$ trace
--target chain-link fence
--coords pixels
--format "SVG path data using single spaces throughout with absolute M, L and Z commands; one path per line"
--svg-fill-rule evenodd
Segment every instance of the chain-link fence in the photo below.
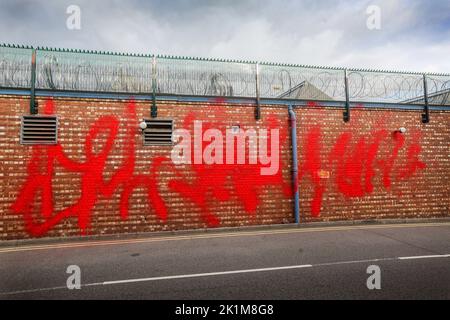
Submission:
M 132 55 L 74 50 L 62 50 L 39 48 L 36 51 L 36 89 L 139 94 L 150 94 L 235 97 L 277 99 L 332 101 L 344 101 L 348 99 L 353 102 L 424 104 L 426 86 L 429 105 L 450 105 L 450 74 L 427 74 L 333 68 L 248 62 L 145 55 Z M 33 48 L 2 45 L 0 49 L 0 88 L 30 88 L 32 83 L 32 60 Z M 348 84 L 346 89 L 346 74 Z

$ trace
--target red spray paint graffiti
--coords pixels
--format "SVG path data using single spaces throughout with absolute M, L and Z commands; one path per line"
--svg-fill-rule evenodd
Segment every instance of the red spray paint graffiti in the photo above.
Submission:
M 372 130 L 364 134 L 358 132 L 365 132 L 358 126 L 359 118 L 362 114 L 360 106 L 353 113 L 353 127 L 339 134 L 327 156 L 324 155 L 323 130 L 322 125 L 313 125 L 307 133 L 303 148 L 305 157 L 300 169 L 299 180 L 309 176 L 314 186 L 314 192 L 311 204 L 311 216 L 316 217 L 320 216 L 323 198 L 327 186 L 319 174 L 323 171 L 332 172 L 335 186 L 342 195 L 347 198 L 361 197 L 370 194 L 374 191 L 373 179 L 376 175 L 376 170 L 381 171 L 383 187 L 389 189 L 392 183 L 392 178 L 398 181 L 410 178 L 418 171 L 426 167 L 425 163 L 419 160 L 419 156 L 421 149 L 419 142 L 419 133 L 413 133 L 411 140 L 407 141 L 404 135 L 396 131 L 384 129 Z M 402 163 L 401 168 L 394 171 L 394 167 L 399 160 L 399 153 L 404 148 L 407 154 L 406 163 Z M 309 107 L 317 107 L 314 103 Z
M 136 129 L 134 125 L 137 121 L 134 102 L 130 102 L 123 117 L 126 128 L 126 136 L 122 156 L 123 160 L 121 165 L 107 182 L 103 177 L 109 156 L 116 141 L 121 123 L 115 116 L 103 116 L 93 123 L 85 139 L 84 152 L 85 161 L 79 162 L 71 160 L 65 153 L 63 147 L 59 144 L 52 146 L 33 146 L 31 159 L 27 167 L 28 176 L 16 200 L 12 206 L 12 211 L 23 215 L 26 229 L 32 236 L 42 236 L 66 218 L 77 217 L 81 233 L 86 234 L 90 227 L 92 213 L 99 198 L 111 198 L 116 192 L 120 192 L 120 217 L 127 220 L 129 201 L 135 188 L 142 187 L 147 189 L 148 201 L 154 209 L 157 216 L 162 222 L 166 221 L 168 214 L 166 205 L 158 189 L 160 172 L 163 166 L 168 166 L 179 177 L 169 182 L 169 188 L 177 192 L 183 197 L 194 202 L 201 210 L 203 219 L 209 227 L 220 225 L 220 218 L 210 212 L 211 201 L 229 201 L 232 194 L 236 195 L 246 212 L 253 216 L 259 203 L 259 194 L 264 187 L 270 185 L 282 185 L 286 195 L 290 192 L 288 184 L 284 183 L 280 169 L 278 175 L 260 177 L 260 165 L 191 165 L 195 176 L 195 181 L 190 183 L 171 161 L 170 157 L 162 156 L 153 158 L 148 174 L 135 175 L 135 143 Z M 76 203 L 55 213 L 53 186 L 53 180 L 55 172 L 55 165 L 60 165 L 64 170 L 78 174 L 81 179 L 80 196 Z M 55 114 L 54 101 L 48 100 L 45 106 L 44 114 Z M 102 136 L 106 138 L 99 152 L 93 152 L 99 147 L 96 142 L 96 138 Z M 271 117 L 269 122 L 272 127 L 278 125 L 277 120 Z M 231 190 L 225 187 L 229 180 L 233 181 Z M 193 119 L 190 115 L 185 122 L 188 127 Z M 250 180 L 254 185 L 249 185 Z
M 253 218 L 259 203 L 259 196 L 262 190 L 270 186 L 281 186 L 286 197 L 292 193 L 290 185 L 283 180 L 281 169 L 275 175 L 265 176 L 260 175 L 262 164 L 249 164 L 247 163 L 243 165 L 239 164 L 193 164 L 192 167 L 196 177 L 194 181 L 189 183 L 182 178 L 177 179 L 170 182 L 169 187 L 194 203 L 201 208 L 204 219 L 209 226 L 216 226 L 220 224 L 219 218 L 211 213 L 208 203 L 229 201 L 233 193 L 246 212 Z M 265 121 L 269 130 L 280 127 L 280 120 L 270 115 Z M 203 131 L 213 128 L 220 128 L 224 131 L 226 127 L 223 123 L 217 121 L 213 123 L 203 123 Z M 195 117 L 194 113 L 190 113 L 186 118 L 183 125 L 184 128 L 192 128 Z M 222 112 L 220 108 L 212 106 L 210 112 L 218 114 Z M 285 141 L 286 137 L 286 132 L 280 132 L 280 141 Z M 226 188 L 227 181 L 231 181 L 232 186 L 231 190 Z M 280 156 L 280 167 L 282 168 L 284 164 Z M 194 163 L 194 157 L 191 153 L 191 162 Z M 237 145 L 235 145 L 235 150 L 234 154 L 236 155 Z M 206 145 L 204 142 L 202 153 Z M 272 144 L 269 140 L 268 145 Z
M 78 225 L 83 235 L 90 226 L 90 221 L 93 208 L 100 197 L 111 197 L 117 189 L 121 186 L 120 207 L 121 218 L 126 218 L 128 214 L 128 202 L 133 189 L 138 186 L 145 186 L 148 190 L 148 200 L 153 205 L 158 216 L 163 220 L 167 217 L 167 211 L 164 202 L 158 192 L 154 192 L 157 188 L 156 178 L 155 174 L 143 175 L 134 175 L 135 158 L 134 151 L 134 139 L 135 133 L 132 126 L 136 119 L 134 102 L 129 102 L 124 118 L 128 124 L 127 131 L 128 141 L 123 152 L 124 161 L 121 166 L 113 175 L 109 181 L 104 181 L 103 176 L 107 160 L 119 130 L 119 120 L 112 116 L 102 116 L 93 124 L 86 137 L 84 150 L 85 162 L 76 162 L 68 158 L 60 144 L 52 146 L 33 146 L 31 159 L 28 165 L 28 177 L 12 208 L 15 213 L 23 214 L 26 228 L 29 233 L 34 236 L 40 236 L 46 233 L 64 219 L 73 216 L 78 216 Z M 54 166 L 59 163 L 65 170 L 81 174 L 81 194 L 79 200 L 74 204 L 58 212 L 54 210 L 53 188 Z M 101 135 L 106 135 L 106 141 L 99 152 L 94 153 L 94 140 Z M 40 216 L 35 219 L 33 215 L 39 192 L 41 193 Z M 54 102 L 50 99 L 46 104 L 44 114 L 54 114 Z M 149 172 L 155 172 L 154 165 Z M 40 222 L 43 218 L 44 222 Z
M 126 105 L 122 123 L 116 116 L 103 116 L 93 123 L 85 138 L 83 160 L 78 162 L 69 158 L 60 144 L 52 146 L 33 146 L 31 159 L 27 168 L 28 176 L 12 208 L 14 213 L 23 215 L 26 229 L 32 236 L 42 236 L 68 217 L 77 217 L 81 233 L 86 234 L 90 228 L 92 213 L 99 199 L 110 198 L 118 192 L 120 200 L 120 217 L 127 220 L 130 197 L 136 188 L 146 188 L 148 201 L 162 223 L 168 219 L 168 210 L 159 190 L 160 175 L 164 166 L 177 176 L 168 182 L 168 188 L 194 204 L 200 209 L 202 220 L 211 227 L 221 224 L 220 217 L 212 213 L 212 205 L 217 202 L 224 202 L 236 199 L 250 218 L 254 218 L 260 199 L 262 190 L 272 186 L 282 189 L 286 197 L 292 195 L 292 188 L 283 178 L 281 169 L 273 176 L 261 176 L 261 164 L 191 164 L 189 173 L 176 167 L 168 156 L 155 156 L 148 169 L 149 174 L 135 174 L 135 143 L 137 118 L 134 101 Z M 320 214 L 324 194 L 329 186 L 324 183 L 323 172 L 332 172 L 332 180 L 339 192 L 347 198 L 361 197 L 374 192 L 374 178 L 380 173 L 383 188 L 389 189 L 393 181 L 407 180 L 427 166 L 419 160 L 421 150 L 419 133 L 413 133 L 406 139 L 404 135 L 380 127 L 365 134 L 358 128 L 351 128 L 339 134 L 328 153 L 324 151 L 324 129 L 319 125 L 314 125 L 307 131 L 302 149 L 304 157 L 300 167 L 299 180 L 310 176 L 314 189 L 310 215 L 317 218 Z M 53 181 L 57 165 L 67 171 L 80 176 L 80 195 L 76 202 L 68 207 L 55 212 Z M 122 162 L 107 181 L 103 177 L 121 125 L 126 126 L 125 140 L 121 153 Z M 280 127 L 281 121 L 275 117 L 268 116 L 264 123 L 269 129 Z M 46 104 L 44 114 L 55 114 L 54 102 L 50 99 Z M 203 131 L 212 127 L 225 129 L 225 123 L 204 123 Z M 182 125 L 186 128 L 191 128 L 195 114 L 189 114 Z M 286 139 L 286 131 L 280 130 L 280 146 Z M 222 113 L 222 108 L 211 107 L 211 112 Z M 100 145 L 96 142 L 99 137 L 106 137 Z M 398 159 L 402 149 L 406 159 Z M 280 168 L 286 167 L 280 155 Z

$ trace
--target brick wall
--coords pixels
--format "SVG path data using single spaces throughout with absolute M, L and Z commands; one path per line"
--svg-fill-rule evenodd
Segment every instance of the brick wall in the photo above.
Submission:
M 151 112 L 149 102 L 91 99 L 38 99 L 40 113 L 53 113 L 59 115 L 59 145 L 48 147 L 19 145 L 20 116 L 29 112 L 28 97 L 0 96 L 0 154 L 1 164 L 0 240 L 47 236 L 51 237 L 138 232 L 285 223 L 293 222 L 289 125 L 286 108 L 282 106 L 262 106 L 262 121 L 254 121 L 254 105 L 230 105 L 218 100 L 207 103 L 188 103 L 174 102 L 158 103 L 158 117 L 174 119 L 175 128 L 193 129 L 193 120 L 202 120 L 204 126 L 223 130 L 237 124 L 243 129 L 278 128 L 280 133 L 280 172 L 273 176 L 260 176 L 260 165 L 175 165 L 170 161 L 171 146 L 144 146 L 138 123 Z M 352 122 L 342 122 L 342 110 L 310 104 L 306 107 L 296 109 L 298 124 L 301 214 L 303 221 L 417 217 L 450 217 L 450 162 L 449 156 L 450 112 L 432 112 L 430 125 L 420 124 L 420 111 L 361 109 L 352 111 Z M 400 127 L 408 128 L 405 134 L 393 133 Z
M 421 124 L 421 111 L 416 111 L 357 108 L 352 110 L 350 123 L 342 122 L 342 109 L 324 108 L 311 103 L 308 107 L 297 109 L 298 123 L 300 187 L 301 211 L 306 221 L 360 220 L 390 218 L 425 218 L 450 216 L 450 111 L 432 111 L 430 124 Z M 402 134 L 395 131 L 402 127 L 407 128 L 406 133 Z

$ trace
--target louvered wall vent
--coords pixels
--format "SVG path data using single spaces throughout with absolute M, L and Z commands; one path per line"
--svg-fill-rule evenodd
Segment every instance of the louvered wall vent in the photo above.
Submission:
M 173 120 L 163 119 L 146 119 L 142 120 L 146 123 L 146 127 L 143 131 L 144 146 L 155 145 L 172 145 Z
M 21 122 L 20 143 L 26 145 L 52 144 L 56 144 L 57 142 L 58 120 L 56 116 L 49 116 L 32 115 L 28 116 L 21 116 Z

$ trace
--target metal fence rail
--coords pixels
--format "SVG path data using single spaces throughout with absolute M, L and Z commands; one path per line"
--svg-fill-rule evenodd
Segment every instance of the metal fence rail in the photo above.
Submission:
M 344 70 L 328 68 L 320 68 L 286 65 L 262 64 L 260 68 L 261 97 L 266 98 L 288 99 L 309 100 L 321 100 L 326 101 L 330 100 L 337 101 L 345 101 Z
M 364 102 L 397 103 L 405 102 L 424 95 L 423 75 L 419 74 L 398 73 L 379 71 L 381 72 L 369 71 L 354 71 L 350 70 L 348 74 L 349 80 L 349 94 L 351 100 Z
M 101 52 L 36 48 L 36 89 L 74 91 L 125 93 L 134 94 L 151 94 L 236 97 L 331 101 L 346 101 L 346 88 L 350 102 L 425 104 L 425 91 L 424 78 L 428 89 L 428 105 L 450 105 L 450 74 L 429 74 L 347 69 L 263 63 L 146 55 L 132 55 Z M 33 48 L 7 45 L 0 45 L 0 88 L 32 88 L 31 60 Z M 347 89 L 345 78 L 346 71 L 348 82 Z
M 0 49 L 0 87 L 13 88 L 30 88 L 31 74 L 31 66 L 32 48 L 26 47 L 22 47 L 2 46 Z
M 255 64 L 194 59 L 185 59 L 166 57 L 157 57 L 156 61 L 158 93 L 181 95 L 207 96 L 256 97 L 256 71 Z
M 446 75 L 427 75 L 428 95 L 429 103 L 433 105 L 450 105 L 450 76 Z
M 36 89 L 106 92 L 143 93 L 151 92 L 152 88 L 152 69 L 150 57 L 140 56 L 130 56 L 83 52 L 58 51 L 46 50 L 37 50 L 36 59 L 36 71 L 37 75 L 36 84 Z

